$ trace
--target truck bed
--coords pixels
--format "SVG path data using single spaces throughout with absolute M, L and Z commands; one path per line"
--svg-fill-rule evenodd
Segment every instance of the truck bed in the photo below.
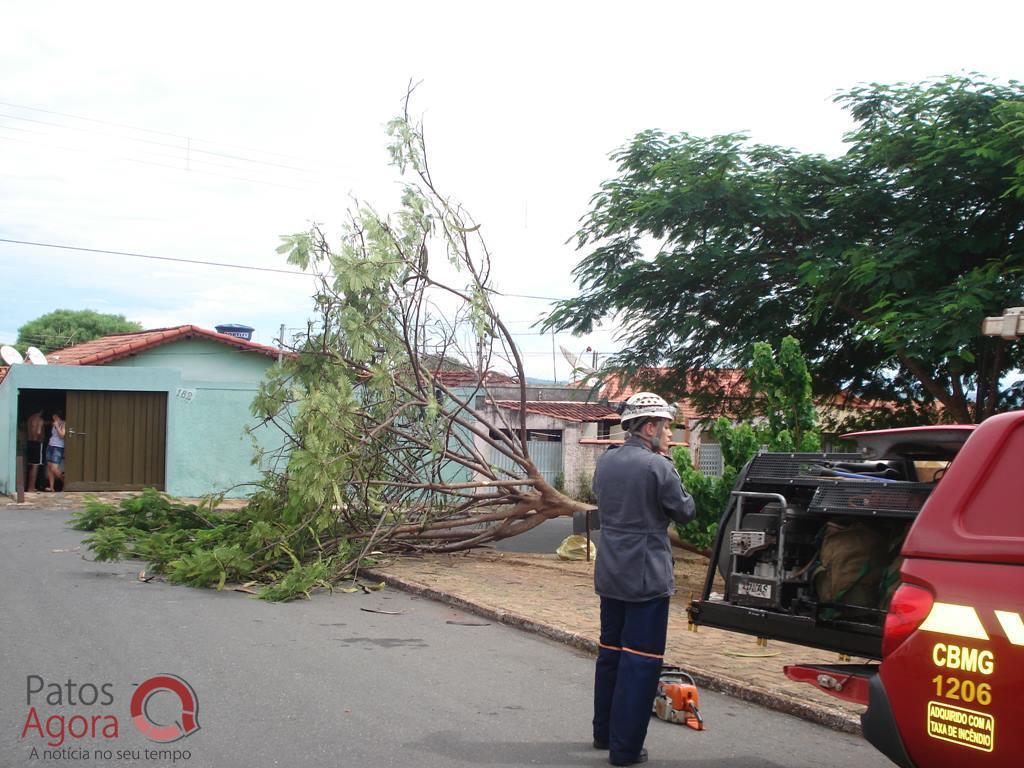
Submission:
M 857 453 L 775 453 L 761 452 L 740 473 L 730 503 L 721 520 L 703 592 L 688 608 L 693 623 L 870 659 L 881 659 L 881 639 L 885 616 L 884 594 L 875 581 L 895 560 L 903 536 L 935 485 L 917 482 L 912 461 L 867 461 Z M 875 551 L 857 578 L 846 576 L 853 584 L 848 590 L 825 596 L 830 578 L 840 580 L 843 563 L 827 558 L 842 536 L 857 546 L 859 540 L 870 539 Z M 712 592 L 716 570 L 725 580 L 725 594 Z

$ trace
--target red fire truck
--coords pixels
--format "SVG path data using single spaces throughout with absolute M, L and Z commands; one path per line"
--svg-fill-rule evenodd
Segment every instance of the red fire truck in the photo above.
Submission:
M 979 426 L 926 427 L 861 433 L 845 436 L 858 444 L 857 454 L 759 454 L 741 473 L 731 505 L 724 515 L 703 595 L 689 606 L 693 622 L 835 651 L 869 660 L 864 664 L 800 665 L 787 668 L 786 675 L 867 707 L 861 719 L 864 736 L 897 765 L 913 768 L 971 765 L 998 768 L 1024 765 L 1024 729 L 1015 726 L 1024 684 L 1024 411 L 994 416 Z M 725 595 L 713 592 L 715 570 L 725 579 Z

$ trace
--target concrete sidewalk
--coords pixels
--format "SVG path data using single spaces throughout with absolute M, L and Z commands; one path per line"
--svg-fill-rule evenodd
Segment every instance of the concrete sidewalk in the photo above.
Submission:
M 398 558 L 364 573 L 405 591 L 439 600 L 486 617 L 532 631 L 596 654 L 599 631 L 599 602 L 592 585 L 593 563 L 560 561 L 556 556 L 503 553 L 490 550 L 477 550 L 469 553 Z M 685 608 L 691 596 L 700 595 L 707 561 L 699 556 L 681 556 L 676 554 L 677 593 L 671 607 L 665 663 L 677 665 L 691 673 L 699 685 L 846 732 L 860 734 L 859 716 L 864 708 L 829 696 L 808 685 L 790 682 L 782 673 L 784 665 L 799 663 L 839 663 L 838 654 L 772 641 L 766 648 L 758 647 L 754 637 L 704 627 L 695 632 L 689 631 Z

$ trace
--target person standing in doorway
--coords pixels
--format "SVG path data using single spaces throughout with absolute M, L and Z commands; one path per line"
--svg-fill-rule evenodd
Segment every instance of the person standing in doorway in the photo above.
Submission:
M 48 480 L 47 492 L 54 492 L 57 479 L 63 480 L 63 473 L 62 468 L 65 446 L 66 425 L 61 412 L 57 411 L 53 414 L 51 422 L 51 430 L 46 453 Z
M 629 437 L 623 446 L 608 450 L 598 461 L 593 481 L 600 516 L 601 546 L 595 568 L 595 590 L 600 597 L 600 637 L 595 679 L 593 730 L 593 747 L 609 750 L 609 762 L 616 766 L 627 766 L 648 761 L 644 744 L 664 657 L 670 598 L 675 591 L 671 546 L 666 529 L 670 521 L 685 524 L 695 517 L 693 498 L 684 490 L 677 470 L 667 455 L 675 409 L 657 394 L 642 392 L 629 397 L 620 420 Z
M 39 408 L 29 415 L 26 424 L 26 462 L 28 466 L 28 473 L 26 491 L 35 492 L 39 469 L 44 463 L 44 449 L 45 421 L 43 415 L 43 409 Z

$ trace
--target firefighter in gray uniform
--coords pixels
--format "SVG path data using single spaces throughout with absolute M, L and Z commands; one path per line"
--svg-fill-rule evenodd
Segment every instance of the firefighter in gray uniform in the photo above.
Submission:
M 674 408 L 656 394 L 644 392 L 629 397 L 620 420 L 629 437 L 623 446 L 608 450 L 598 461 L 593 483 L 600 514 L 601 546 L 595 567 L 595 589 L 601 601 L 601 629 L 595 680 L 593 736 L 596 749 L 609 749 L 609 763 L 620 767 L 647 761 L 647 751 L 643 748 L 664 656 L 670 596 L 675 592 L 671 545 L 666 531 L 670 521 L 687 524 L 694 517 L 695 507 L 667 453 Z

